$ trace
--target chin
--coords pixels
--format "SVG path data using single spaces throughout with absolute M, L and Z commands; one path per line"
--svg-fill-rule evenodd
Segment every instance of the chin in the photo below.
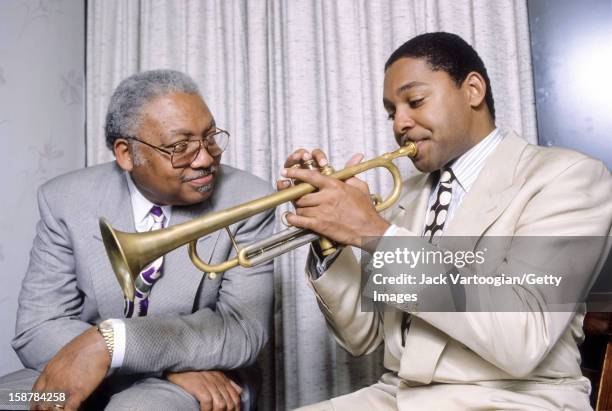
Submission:
M 200 203 L 205 201 L 209 199 L 213 195 L 214 183 L 211 183 L 206 185 L 195 187 L 194 186 L 190 193 L 183 197 L 185 201 L 185 205 L 192 205 Z
M 430 173 L 437 170 L 439 168 L 434 168 L 434 166 L 433 165 L 426 162 L 419 161 L 415 161 L 413 164 L 417 170 L 423 173 Z

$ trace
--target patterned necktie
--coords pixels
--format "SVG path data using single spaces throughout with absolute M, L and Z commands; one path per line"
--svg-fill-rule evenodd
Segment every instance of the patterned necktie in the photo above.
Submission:
M 139 274 L 135 281 L 135 296 L 134 303 L 126 299 L 124 312 L 126 318 L 142 316 L 147 316 L 149 301 L 149 296 L 152 287 L 156 281 L 161 275 L 161 269 L 163 262 L 163 256 L 161 256 L 143 269 Z M 154 222 L 150 230 L 151 231 L 163 228 L 164 216 L 162 209 L 158 206 L 153 206 L 149 213 Z
M 443 231 L 444 225 L 447 219 L 448 211 L 452 195 L 452 184 L 455 179 L 454 174 L 450 168 L 446 168 L 442 170 L 439 182 L 439 186 L 436 200 L 430 209 L 427 215 L 425 229 L 423 235 L 431 244 L 436 244 Z M 406 313 L 403 314 L 401 324 L 402 346 L 404 346 L 406 333 L 409 327 L 410 316 Z
M 452 195 L 452 184 L 455 179 L 454 174 L 450 168 L 446 168 L 442 170 L 439 182 L 439 186 L 436 200 L 427 214 L 425 231 L 424 232 L 423 237 L 427 238 L 430 243 L 436 244 L 443 231 L 448 215 L 448 211 Z

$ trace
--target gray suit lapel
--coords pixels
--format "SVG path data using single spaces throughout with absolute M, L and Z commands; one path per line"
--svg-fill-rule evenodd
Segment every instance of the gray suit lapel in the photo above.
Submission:
M 124 318 L 123 312 L 124 304 L 123 293 L 112 269 L 102 242 L 100 231 L 96 230 L 92 235 L 94 246 L 92 250 L 92 262 L 91 266 L 94 288 L 101 318 Z M 100 190 L 100 205 L 96 213 L 96 218 L 104 217 L 109 221 L 112 227 L 119 231 L 135 232 L 131 202 L 125 173 L 116 166 L 108 177 L 106 186 Z
M 460 207 L 446 229 L 443 237 L 440 241 L 441 246 L 451 241 L 449 237 L 458 236 L 471 236 L 471 249 L 475 246 L 478 239 L 500 216 L 520 189 L 522 181 L 514 181 L 514 175 L 521 155 L 527 143 L 515 134 L 511 132 L 501 141 L 499 145 L 487 160 L 484 167 L 470 191 L 464 198 Z M 466 243 L 462 242 L 464 248 Z

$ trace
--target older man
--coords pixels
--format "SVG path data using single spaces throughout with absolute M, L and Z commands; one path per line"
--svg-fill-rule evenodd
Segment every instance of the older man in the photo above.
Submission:
M 124 301 L 101 241 L 97 220 L 104 216 L 116 228 L 123 231 L 146 231 L 170 226 L 265 195 L 270 190 L 265 182 L 243 171 L 219 163 L 230 136 L 216 124 L 195 83 L 187 75 L 169 69 L 139 73 L 122 81 L 111 98 L 106 121 L 107 146 L 115 153 L 116 161 L 63 175 L 43 185 L 39 192 L 40 220 L 21 294 L 13 347 L 28 370 L 4 379 L 4 386 L 30 388 L 37 392 L 65 392 L 67 401 L 41 403 L 40 408 L 60 407 L 75 410 L 90 398 L 87 408 L 160 410 L 239 409 L 242 397 L 243 410 L 253 399 L 253 393 L 243 388 L 254 386 L 253 375 L 241 369 L 253 364 L 268 338 L 272 303 L 272 263 L 248 270 L 237 267 L 217 276 L 207 276 L 192 266 L 184 248 L 171 252 L 144 269 L 137 280 L 136 302 Z M 268 211 L 230 227 L 239 245 L 272 232 L 274 211 Z M 217 231 L 198 240 L 198 250 L 203 261 L 216 263 L 225 260 L 235 252 L 228 237 Z
M 413 164 L 424 173 L 405 182 L 405 194 L 385 219 L 373 208 L 366 183 L 356 178 L 341 182 L 311 171 L 287 168 L 282 174 L 316 185 L 320 190 L 296 201 L 296 214 L 287 216 L 290 223 L 316 231 L 341 243 L 372 251 L 374 245 L 364 241 L 365 236 L 382 238 L 381 244 L 409 245 L 424 252 L 487 251 L 482 245 L 498 237 L 505 245 L 481 276 L 498 278 L 514 270 L 560 269 L 565 274 L 563 283 L 549 295 L 527 285 L 485 286 L 472 293 L 468 287 L 463 295 L 449 284 L 426 288 L 415 285 L 395 288 L 419 296 L 426 310 L 413 303 L 394 302 L 384 313 L 361 310 L 361 268 L 349 248 L 324 258 L 315 247 L 306 269 L 324 315 L 339 344 L 356 356 L 368 353 L 384 342 L 386 373 L 377 384 L 323 403 L 307 406 L 303 410 L 485 410 L 498 409 L 527 410 L 589 410 L 589 381 L 581 375 L 578 345 L 582 337 L 583 305 L 568 304 L 557 310 L 554 304 L 579 302 L 577 291 L 588 292 L 607 253 L 612 223 L 612 179 L 609 171 L 601 162 L 574 151 L 529 145 L 514 133 L 497 130 L 491 87 L 484 64 L 473 48 L 458 36 L 447 33 L 428 33 L 409 40 L 391 55 L 385 67 L 383 102 L 399 145 L 415 142 L 419 150 Z M 312 156 L 321 164 L 327 162 L 322 151 L 298 150 L 287 159 L 286 167 Z M 451 313 L 450 301 L 463 308 Z M 465 312 L 480 304 L 481 312 Z M 556 292 L 562 294 L 562 300 L 552 298 Z

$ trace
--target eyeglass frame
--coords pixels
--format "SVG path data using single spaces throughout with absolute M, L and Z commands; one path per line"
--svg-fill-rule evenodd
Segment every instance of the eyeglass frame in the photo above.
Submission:
M 120 137 L 126 140 L 133 140 L 141 143 L 170 156 L 171 164 L 173 168 L 183 168 L 181 167 L 176 167 L 173 161 L 174 151 L 169 151 L 169 149 L 175 150 L 173 148 L 179 144 L 191 141 L 199 141 L 199 148 L 190 164 L 196 159 L 199 154 L 201 150 L 203 145 L 209 154 L 208 149 L 208 140 L 209 138 L 222 133 L 226 134 L 228 139 L 229 144 L 230 133 L 225 130 L 215 126 L 215 131 L 207 136 L 203 138 L 189 138 L 178 141 L 170 145 L 164 146 L 156 146 L 138 138 L 134 136 L 130 136 Z M 225 151 L 225 147 L 219 154 L 220 155 Z

